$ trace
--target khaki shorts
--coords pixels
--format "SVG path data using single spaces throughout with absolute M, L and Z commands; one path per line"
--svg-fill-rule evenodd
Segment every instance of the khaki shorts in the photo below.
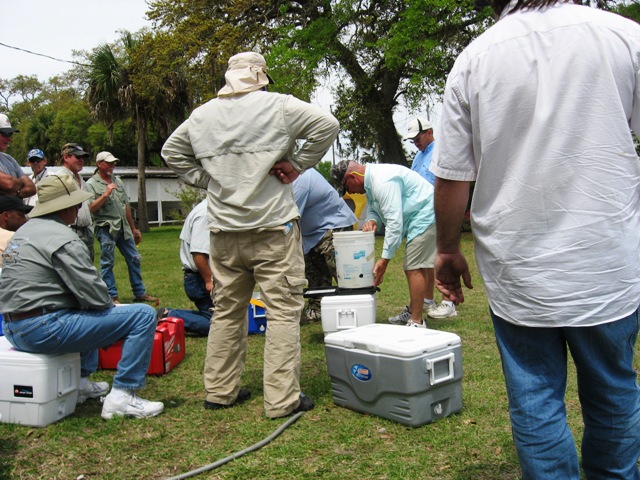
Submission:
M 433 268 L 436 254 L 436 226 L 434 223 L 424 232 L 407 243 L 403 267 L 405 271 L 410 270 L 415 270 L 425 268 Z

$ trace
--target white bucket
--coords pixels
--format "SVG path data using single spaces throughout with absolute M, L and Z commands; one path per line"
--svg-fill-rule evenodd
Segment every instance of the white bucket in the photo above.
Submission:
M 338 286 L 342 288 L 365 288 L 374 286 L 373 270 L 375 262 L 375 241 L 374 232 L 353 231 L 333 232 L 333 242 L 335 253 L 336 266 L 338 281 Z

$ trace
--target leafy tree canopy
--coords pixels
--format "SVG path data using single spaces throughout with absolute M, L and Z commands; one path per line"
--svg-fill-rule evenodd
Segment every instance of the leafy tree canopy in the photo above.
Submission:
M 401 101 L 410 108 L 417 108 L 431 95 L 438 95 L 442 90 L 446 76 L 459 52 L 489 24 L 489 12 L 475 12 L 472 0 L 452 2 L 448 0 L 300 0 L 296 1 L 206 0 L 156 0 L 151 2 L 149 16 L 166 35 L 168 49 L 180 49 L 187 66 L 210 78 L 216 87 L 220 86 L 229 56 L 244 50 L 252 49 L 264 52 L 276 80 L 275 89 L 308 99 L 319 84 L 332 89 L 336 102 L 334 111 L 347 138 L 346 155 L 360 156 L 363 149 L 376 160 L 395 163 L 406 163 L 406 155 L 394 125 L 393 114 Z

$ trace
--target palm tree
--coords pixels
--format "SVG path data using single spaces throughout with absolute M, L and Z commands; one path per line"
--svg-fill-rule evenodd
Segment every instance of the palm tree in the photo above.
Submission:
M 146 163 L 146 102 L 136 94 L 131 77 L 132 56 L 140 44 L 140 37 L 135 36 L 128 32 L 124 32 L 120 39 L 120 45 L 112 46 L 108 44 L 100 44 L 89 56 L 89 65 L 86 75 L 88 86 L 86 94 L 93 115 L 99 120 L 107 124 L 110 144 L 113 144 L 113 126 L 116 121 L 134 117 L 137 135 L 138 197 L 137 217 L 139 229 L 144 232 L 149 231 L 146 191 L 145 169 Z

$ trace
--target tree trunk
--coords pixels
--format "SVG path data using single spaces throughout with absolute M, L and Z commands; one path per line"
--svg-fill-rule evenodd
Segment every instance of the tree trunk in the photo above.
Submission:
M 143 113 L 137 108 L 136 123 L 137 133 L 138 185 L 138 198 L 137 221 L 139 230 L 145 232 L 149 232 L 149 225 L 147 203 L 145 170 L 146 138 L 146 119 Z
M 381 118 L 376 133 L 380 150 L 376 156 L 381 163 L 387 163 L 398 164 L 408 166 L 405 152 L 402 145 L 402 141 L 398 135 L 396 129 L 393 119 L 393 112 L 389 110 L 388 114 Z

